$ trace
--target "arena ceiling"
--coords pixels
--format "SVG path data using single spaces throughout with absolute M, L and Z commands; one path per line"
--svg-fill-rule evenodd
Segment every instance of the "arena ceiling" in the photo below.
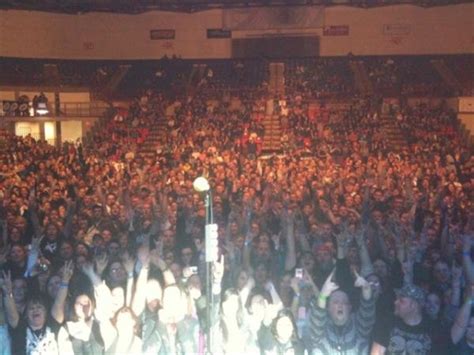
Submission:
M 353 0 L 253 0 L 249 1 L 241 0 L 2 0 L 0 3 L 0 8 L 5 10 L 9 9 L 52 12 L 67 13 L 108 12 L 136 14 L 156 10 L 191 12 L 200 11 L 217 8 L 229 8 L 271 6 L 320 5 L 331 6 L 342 5 L 349 6 L 366 7 L 383 6 L 401 4 L 409 4 L 426 7 L 449 5 L 459 3 L 471 2 L 471 0 Z

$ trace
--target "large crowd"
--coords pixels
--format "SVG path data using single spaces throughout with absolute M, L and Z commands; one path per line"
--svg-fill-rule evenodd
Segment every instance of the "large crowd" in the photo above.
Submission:
M 285 99 L 284 114 L 274 105 L 292 139 L 281 155 L 263 155 L 257 141 L 265 135 L 260 119 L 268 101 L 262 93 L 210 99 L 203 88 L 195 97 L 170 97 L 149 89 L 126 110 L 115 111 L 110 121 L 98 127 L 88 145 L 68 143 L 59 148 L 28 137 L 9 136 L 0 160 L 1 279 L 0 352 L 6 354 L 205 354 L 207 329 L 212 333 L 212 350 L 216 354 L 472 354 L 474 350 L 474 293 L 472 180 L 474 163 L 470 148 L 462 141 L 452 113 L 444 106 L 403 108 L 391 117 L 407 135 L 407 146 L 395 152 L 382 136 L 378 111 L 364 99 L 353 100 L 340 111 L 336 108 L 309 115 L 307 106 L 290 94 Z M 211 279 L 206 281 L 204 249 L 205 206 L 202 196 L 193 191 L 193 180 L 204 175 L 212 187 L 214 221 L 218 224 L 220 259 L 212 265 Z M 146 140 L 148 127 L 165 118 L 165 139 L 152 156 L 141 156 L 137 149 Z M 207 320 L 204 284 L 212 283 L 214 310 Z

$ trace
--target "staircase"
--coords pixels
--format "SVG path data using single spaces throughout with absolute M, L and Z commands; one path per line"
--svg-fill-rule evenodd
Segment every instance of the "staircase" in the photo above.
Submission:
M 138 151 L 138 155 L 142 157 L 154 157 L 158 148 L 164 144 L 167 131 L 167 120 L 164 116 L 154 123 L 150 128 L 150 132 L 148 136 L 144 142 L 139 147 Z
M 112 96 L 118 87 L 129 71 L 131 67 L 131 65 L 119 65 L 119 66 L 115 71 L 111 77 L 104 85 L 101 89 L 100 91 L 102 92 L 105 97 L 110 96 Z
M 57 64 L 45 64 L 47 63 L 43 64 L 43 76 L 45 79 L 45 81 L 48 85 L 59 86 L 61 81 L 59 71 Z
M 274 95 L 284 95 L 285 91 L 285 63 L 269 63 L 269 71 L 270 75 L 269 80 L 269 91 Z
M 207 65 L 205 64 L 194 64 L 192 68 L 191 72 L 188 77 L 186 87 L 189 89 L 195 87 L 199 84 L 206 74 Z
M 462 92 L 462 85 L 451 70 L 446 64 L 443 59 L 434 59 L 430 61 L 432 65 L 436 71 L 440 76 L 443 80 L 445 84 L 455 91 L 458 92 Z
M 382 115 L 381 120 L 381 130 L 384 136 L 387 140 L 390 149 L 394 151 L 401 151 L 403 147 L 407 146 L 408 143 L 401 129 L 397 125 L 394 117 L 387 115 Z
M 265 132 L 263 140 L 262 148 L 263 152 L 269 153 L 279 151 L 281 150 L 281 129 L 280 120 L 278 115 L 266 115 L 262 123 L 265 128 Z
M 360 60 L 351 60 L 349 64 L 352 72 L 354 76 L 355 85 L 358 92 L 364 95 L 369 96 L 374 94 L 374 89 L 364 62 Z

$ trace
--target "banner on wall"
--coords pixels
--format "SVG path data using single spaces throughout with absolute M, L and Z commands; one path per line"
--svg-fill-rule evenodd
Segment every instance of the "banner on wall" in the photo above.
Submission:
M 1 101 L 0 99 L 0 116 L 6 117 L 25 116 L 29 116 L 29 107 L 28 103 L 9 100 L 5 100 Z
M 323 31 L 323 35 L 326 36 L 348 36 L 349 34 L 349 26 L 347 25 L 332 25 L 330 26 L 324 26 Z
M 150 30 L 150 39 L 153 40 L 168 40 L 175 39 L 175 30 L 173 29 L 157 29 L 153 30 Z
M 324 6 L 302 7 L 284 7 L 257 8 L 247 9 L 227 9 L 223 11 L 223 20 L 224 28 L 232 30 L 257 30 L 280 29 L 305 28 L 321 28 L 324 24 Z
M 230 30 L 224 29 L 207 29 L 207 38 L 210 39 L 221 39 L 230 38 L 232 37 L 232 33 Z
M 404 24 L 396 23 L 394 24 L 384 24 L 383 27 L 383 34 L 387 36 L 405 36 L 410 34 L 411 32 L 411 25 L 409 24 Z

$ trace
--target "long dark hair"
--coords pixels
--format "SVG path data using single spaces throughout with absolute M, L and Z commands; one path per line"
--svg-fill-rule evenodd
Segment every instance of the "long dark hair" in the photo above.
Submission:
M 222 318 L 222 307 L 223 303 L 230 299 L 229 298 L 233 297 L 237 297 L 238 307 L 238 309 L 236 313 L 236 319 L 240 329 L 241 325 L 242 326 L 244 319 L 244 311 L 242 303 L 238 291 L 234 288 L 229 288 L 224 292 L 222 296 L 221 309 L 221 325 L 223 333 L 224 339 L 226 340 L 228 339 L 230 334 L 229 333 L 226 325 Z
M 292 335 L 290 339 L 291 342 L 294 343 L 299 341 L 296 322 L 293 315 L 291 311 L 287 309 L 283 309 L 278 312 L 278 313 L 271 325 L 271 331 L 274 338 L 278 341 L 277 325 L 278 321 L 279 320 L 286 317 L 290 319 L 291 323 L 292 323 L 293 329 Z
M 134 330 L 134 334 L 136 334 L 138 330 L 139 323 L 139 319 L 138 318 L 130 307 L 124 306 L 117 311 L 111 321 L 114 326 L 116 327 L 118 316 L 123 313 L 129 313 L 135 322 Z
M 90 294 L 86 292 L 78 292 L 73 295 L 73 296 L 70 301 L 71 317 L 71 321 L 76 322 L 79 320 L 79 319 L 75 311 L 75 304 L 78 297 L 83 296 L 83 295 L 88 297 L 91 303 L 92 311 L 95 310 L 96 305 L 95 298 Z

